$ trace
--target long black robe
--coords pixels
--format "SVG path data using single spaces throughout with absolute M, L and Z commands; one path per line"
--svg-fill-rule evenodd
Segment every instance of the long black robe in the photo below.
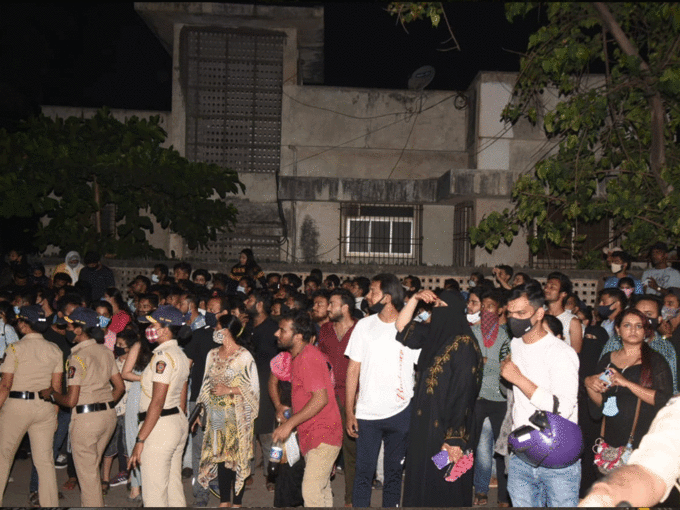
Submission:
M 473 410 L 481 385 L 483 366 L 481 353 L 464 314 L 464 302 L 458 293 L 445 290 L 440 296 L 449 306 L 434 308 L 430 325 L 413 322 L 396 336 L 399 341 L 410 348 L 422 348 L 418 363 L 418 378 L 412 403 L 412 413 L 409 432 L 409 443 L 406 456 L 403 507 L 453 507 L 472 506 L 473 468 L 468 471 L 453 483 L 444 480 L 446 468 L 438 470 L 431 459 L 439 452 L 444 443 L 466 449 L 474 449 L 476 442 L 476 433 L 473 429 Z

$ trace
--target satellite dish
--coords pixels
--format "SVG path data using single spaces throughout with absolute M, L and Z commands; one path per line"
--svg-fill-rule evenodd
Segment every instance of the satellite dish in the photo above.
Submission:
M 413 90 L 422 90 L 433 80 L 435 73 L 435 68 L 429 65 L 426 65 L 419 68 L 413 72 L 408 81 L 408 89 Z

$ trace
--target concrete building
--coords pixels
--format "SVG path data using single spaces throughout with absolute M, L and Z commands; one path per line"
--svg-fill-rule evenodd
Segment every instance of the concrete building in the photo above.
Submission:
M 173 57 L 173 88 L 172 111 L 163 113 L 170 144 L 191 160 L 213 162 L 235 169 L 247 188 L 246 195 L 233 199 L 240 212 L 236 232 L 224 235 L 206 250 L 190 251 L 174 234 L 157 233 L 151 242 L 176 256 L 214 263 L 235 259 L 241 248 L 251 246 L 261 261 L 273 261 L 363 264 L 367 263 L 470 267 L 504 263 L 529 266 L 529 250 L 521 235 L 509 247 L 501 246 L 491 255 L 482 248 L 470 248 L 467 236 L 469 227 L 478 223 L 489 212 L 511 207 L 510 192 L 514 179 L 555 147 L 544 137 L 542 128 L 522 121 L 512 127 L 500 121 L 502 108 L 511 100 L 514 73 L 480 72 L 466 91 L 395 90 L 327 87 L 323 85 L 323 7 L 255 5 L 212 3 L 141 3 L 134 7 Z

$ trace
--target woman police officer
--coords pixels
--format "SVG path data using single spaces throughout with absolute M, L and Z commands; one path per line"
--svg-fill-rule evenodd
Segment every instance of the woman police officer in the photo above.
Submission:
M 18 342 L 8 345 L 5 360 L 0 369 L 2 376 L 0 384 L 0 506 L 15 454 L 24 435 L 28 432 L 31 444 L 32 458 L 40 478 L 39 493 L 40 506 L 51 507 L 58 507 L 58 493 L 53 453 L 53 440 L 57 425 L 57 406 L 38 399 L 38 391 L 48 385 L 57 389 L 61 387 L 63 371 L 61 350 L 54 344 L 44 339 L 41 333 L 49 327 L 43 310 L 38 304 L 20 308 L 17 329 L 23 337 Z
M 103 345 L 105 334 L 99 326 L 99 318 L 95 311 L 87 308 L 78 307 L 62 319 L 67 323 L 67 329 L 75 333 L 75 345 L 67 362 L 67 394 L 61 394 L 54 386 L 40 391 L 40 396 L 64 407 L 73 408 L 70 430 L 70 435 L 73 458 L 81 490 L 81 507 L 100 507 L 104 505 L 99 469 L 103 454 L 115 428 L 116 422 L 115 404 L 124 393 L 124 383 L 118 369 L 112 352 Z
M 140 318 L 140 322 L 151 322 L 144 333 L 150 342 L 159 344 L 154 350 L 152 359 L 142 373 L 141 382 L 142 393 L 140 399 L 139 413 L 140 425 L 135 445 L 128 462 L 128 469 L 140 465 L 142 481 L 142 499 L 145 507 L 186 506 L 181 474 L 183 452 L 188 436 L 188 423 L 186 415 L 186 399 L 191 362 L 178 345 L 177 338 L 192 334 L 189 327 L 181 328 L 184 324 L 183 314 L 173 306 L 163 305 L 150 315 Z

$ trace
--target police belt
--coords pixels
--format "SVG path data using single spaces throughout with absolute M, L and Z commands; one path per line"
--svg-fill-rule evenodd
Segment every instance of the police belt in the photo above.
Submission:
M 181 411 L 180 410 L 177 406 L 173 408 L 167 409 L 163 409 L 160 414 L 160 417 L 168 416 L 172 415 L 177 414 Z M 147 412 L 141 412 L 139 413 L 138 414 L 138 418 L 140 422 L 144 421 L 147 415 Z
M 80 414 L 85 413 L 93 412 L 104 411 L 108 409 L 113 409 L 115 406 L 114 402 L 108 402 L 106 403 L 98 403 L 79 405 L 75 407 L 76 413 Z
M 36 392 L 24 391 L 10 391 L 8 397 L 11 398 L 19 399 L 32 400 L 36 398 Z

